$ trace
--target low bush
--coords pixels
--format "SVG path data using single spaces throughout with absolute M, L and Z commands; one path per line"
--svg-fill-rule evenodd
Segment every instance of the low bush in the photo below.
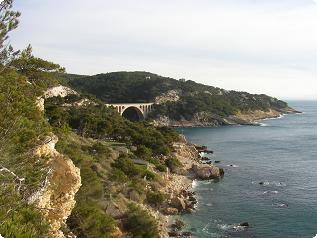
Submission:
M 80 204 L 75 207 L 72 213 L 67 222 L 70 229 L 76 234 L 78 238 L 83 238 L 87 237 L 92 238 L 106 238 L 113 237 L 112 234 L 116 225 L 115 220 L 110 216 L 104 213 L 102 209 L 98 205 L 97 203 L 92 203 L 80 202 Z
M 129 210 L 127 214 L 127 218 L 125 222 L 124 223 L 124 227 L 126 231 L 132 234 L 132 237 L 139 238 L 160 238 L 158 229 L 157 224 L 154 218 L 145 211 L 140 208 L 139 206 L 132 204 L 129 205 Z
M 167 166 L 162 164 L 158 164 L 158 166 L 157 164 L 155 168 L 159 171 L 162 172 L 166 172 L 167 170 Z
M 165 161 L 166 166 L 170 169 L 171 172 L 175 172 L 176 170 L 177 169 L 181 167 L 182 165 L 180 161 L 177 158 L 173 157 L 168 159 Z
M 162 193 L 158 191 L 153 192 L 149 191 L 146 196 L 146 199 L 149 204 L 156 207 L 160 206 L 166 199 L 166 195 L 165 195 Z

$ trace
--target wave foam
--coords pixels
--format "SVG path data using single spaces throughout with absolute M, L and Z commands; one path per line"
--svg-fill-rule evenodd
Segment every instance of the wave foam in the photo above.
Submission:
M 287 186 L 285 182 L 273 181 L 252 181 L 252 184 L 259 184 L 263 186 L 270 186 L 283 187 Z
M 192 183 L 192 187 L 193 189 L 197 187 L 198 185 L 198 184 L 197 180 L 193 180 Z
M 233 225 L 223 224 L 219 224 L 218 227 L 222 230 L 229 230 L 233 228 Z
M 228 225 L 230 224 L 218 224 L 218 227 L 222 230 L 228 231 L 229 230 L 239 232 L 239 231 L 243 231 L 247 229 L 247 227 L 238 225 L 236 224 Z
M 265 191 L 261 194 L 265 195 L 274 194 L 278 194 L 279 192 L 275 190 L 276 191 L 267 190 L 269 191 Z
M 211 180 L 207 181 L 202 181 L 201 184 L 206 185 L 208 185 L 212 183 L 213 181 L 214 180 Z
M 273 203 L 272 206 L 279 208 L 288 208 L 288 204 L 287 204 L 283 202 L 276 202 L 278 203 Z
M 271 125 L 264 123 L 260 123 L 259 125 L 262 127 L 269 127 Z

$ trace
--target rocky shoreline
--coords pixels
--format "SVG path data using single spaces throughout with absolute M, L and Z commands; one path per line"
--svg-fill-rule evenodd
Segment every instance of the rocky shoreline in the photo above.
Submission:
M 184 230 L 183 232 L 184 225 L 181 220 L 175 218 L 174 216 L 194 212 L 197 202 L 196 193 L 192 191 L 192 185 L 194 180 L 202 180 L 220 178 L 224 174 L 222 169 L 212 164 L 204 164 L 202 161 L 198 151 L 194 145 L 186 141 L 185 137 L 182 137 L 181 142 L 174 143 L 174 151 L 173 155 L 182 163 L 182 168 L 175 173 L 167 174 L 166 179 L 165 193 L 170 194 L 166 204 L 160 209 L 160 213 L 164 216 L 159 220 L 159 224 L 162 229 L 161 237 L 191 237 L 191 232 Z
M 285 114 L 289 114 L 302 113 L 292 108 L 288 107 L 287 108 L 277 109 L 270 109 L 266 111 L 259 110 L 255 110 L 246 112 L 238 112 L 234 115 L 226 116 L 228 117 L 223 117 L 205 112 L 202 112 L 195 114 L 192 120 L 182 120 L 176 121 L 169 118 L 165 116 L 162 116 L 154 120 L 153 123 L 156 126 L 167 126 L 179 128 L 180 127 L 194 128 L 201 127 L 216 127 L 232 125 L 252 125 L 257 126 L 259 125 L 258 121 L 264 119 L 277 118 Z

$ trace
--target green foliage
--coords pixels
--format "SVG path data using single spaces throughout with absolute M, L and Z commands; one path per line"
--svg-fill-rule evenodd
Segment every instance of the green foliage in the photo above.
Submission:
M 108 238 L 113 237 L 112 233 L 116 224 L 115 220 L 111 216 L 104 213 L 96 203 L 92 202 L 80 202 L 80 204 L 76 206 L 72 212 L 72 214 L 68 220 L 68 225 L 70 229 L 74 231 L 78 238 Z
M 84 76 L 80 77 L 68 76 L 68 83 L 72 86 L 83 92 L 93 94 L 98 98 L 108 103 L 129 102 L 152 102 L 157 97 L 171 90 L 178 92 L 180 99 L 176 102 L 169 102 L 158 105 L 156 105 L 154 110 L 149 116 L 155 118 L 161 115 L 165 115 L 174 120 L 182 120 L 180 119 L 192 120 L 197 113 L 202 112 L 206 112 L 213 116 L 225 117 L 236 113 L 240 111 L 245 112 L 251 110 L 267 110 L 271 108 L 278 109 L 287 107 L 287 103 L 265 95 L 250 94 L 245 92 L 228 91 L 218 88 L 197 83 L 190 80 L 184 82 L 170 78 L 163 77 L 158 75 L 146 72 L 115 72 L 117 73 L 100 74 L 93 76 Z
M 95 172 L 92 168 L 92 163 L 90 162 L 85 162 L 81 165 L 80 170 L 81 168 L 82 187 L 79 196 L 82 195 L 86 196 L 82 198 L 89 199 L 98 199 L 102 198 L 104 194 L 103 191 L 103 185 Z
M 128 176 L 121 170 L 117 168 L 115 168 L 112 170 L 111 179 L 113 181 L 115 181 L 121 183 L 126 183 L 128 180 Z
M 157 226 L 155 219 L 146 212 L 139 207 L 133 204 L 129 204 L 129 211 L 127 215 L 127 218 L 124 224 L 124 226 L 127 231 L 131 233 L 134 238 L 158 238 L 159 234 Z
M 141 178 L 145 177 L 149 180 L 151 180 L 155 179 L 155 175 L 151 172 L 147 170 L 146 166 L 141 165 L 137 165 L 126 155 L 122 155 L 117 159 L 116 159 L 114 163 L 111 165 L 115 168 L 120 170 L 127 176 L 131 178 L 133 177 L 137 177 Z
M 73 133 L 69 133 L 67 134 L 59 134 L 60 139 L 56 147 L 58 151 L 70 157 L 70 158 L 80 169 L 82 185 L 76 195 L 76 205 L 67 221 L 69 227 L 79 238 L 94 237 L 112 237 L 112 233 L 116 225 L 116 223 L 110 215 L 106 214 L 102 205 L 103 200 L 106 194 L 104 189 L 105 185 L 104 178 L 108 177 L 106 173 L 100 174 L 95 170 L 95 165 L 103 162 L 102 160 L 109 161 L 109 148 L 100 142 L 93 142 L 89 143 L 85 140 L 81 141 L 79 136 Z
M 0 166 L 4 166 L 14 172 L 20 177 L 25 179 L 24 190 L 25 195 L 30 194 L 40 185 L 47 171 L 46 166 L 47 158 L 37 158 L 30 153 L 36 146 L 40 144 L 49 133 L 50 129 L 49 125 L 44 118 L 35 105 L 36 97 L 36 93 L 33 86 L 27 83 L 27 79 L 11 70 L 4 70 L 0 76 L 0 154 Z
M 166 165 L 170 170 L 171 171 L 173 172 L 177 170 L 176 169 L 181 167 L 182 165 L 180 161 L 176 158 L 173 157 L 168 159 L 165 162 Z
M 153 192 L 149 191 L 146 196 L 146 199 L 149 204 L 156 207 L 160 206 L 166 199 L 166 195 L 158 191 Z
M 65 72 L 65 68 L 63 68 L 59 65 L 42 59 L 34 56 L 32 53 L 32 49 L 31 45 L 27 45 L 29 46 L 19 54 L 10 64 L 10 66 L 15 68 L 21 74 L 26 76 L 33 82 L 39 84 L 44 87 L 46 87 L 55 80 L 54 74 L 62 72 Z
M 152 156 L 152 150 L 143 145 L 140 145 L 137 149 L 137 150 L 134 154 L 139 158 L 146 160 L 149 160 Z
M 3 0 L 0 4 L 0 65 L 4 66 L 8 64 L 18 53 L 19 52 L 14 51 L 11 45 L 6 45 L 6 41 L 9 39 L 8 35 L 12 30 L 16 29 L 19 23 L 20 12 L 14 11 L 12 9 L 13 0 Z
M 162 172 L 166 172 L 167 170 L 167 166 L 166 166 L 162 164 L 157 164 L 155 168 L 159 171 Z
M 32 206 L 27 204 L 20 195 L 15 189 L 13 185 L 11 187 L 10 185 L 4 186 L 2 185 L 0 188 L 0 221 L 1 219 L 0 228 L 0 234 L 7 238 L 12 238 L 19 237 L 24 238 L 35 237 L 50 237 L 48 230 L 48 224 L 43 218 L 39 211 Z
M 36 95 L 32 86 L 28 84 L 26 78 L 12 71 L 5 71 L 0 76 L 0 106 L 1 110 L 0 115 L 0 150 L 3 149 L 4 145 L 8 148 L 7 144 L 14 143 L 16 143 L 20 146 L 15 146 L 20 152 L 24 151 L 33 146 L 40 138 L 38 137 L 50 131 L 48 125 L 35 105 Z
M 138 176 L 139 174 L 139 170 L 137 167 L 129 157 L 125 155 L 121 155 L 118 159 L 116 159 L 112 166 L 115 168 L 119 169 L 125 174 L 129 177 Z
M 153 74 L 145 72 L 135 72 L 131 73 L 127 72 L 116 72 L 118 73 L 99 74 L 94 76 L 80 77 L 76 77 L 76 80 L 70 80 L 69 83 L 72 86 L 82 91 L 95 95 L 100 99 L 104 101 L 113 103 L 118 102 L 143 102 L 152 100 L 156 96 L 160 95 L 161 91 L 167 91 L 171 86 L 174 81 L 173 79 L 166 78 Z M 150 76 L 150 79 L 146 78 Z
M 91 152 L 96 154 L 99 155 L 109 154 L 109 150 L 108 146 L 107 146 L 104 144 L 100 142 L 97 142 L 93 144 L 91 148 Z
M 78 107 L 78 106 L 63 107 L 62 104 L 69 102 L 69 98 L 54 97 L 49 99 L 45 102 L 45 111 L 51 125 L 57 128 L 65 128 L 69 127 L 77 131 L 78 134 L 84 137 L 91 137 L 99 139 L 107 138 L 111 138 L 123 143 L 136 145 L 138 149 L 136 153 L 146 160 L 153 154 L 158 155 L 162 154 L 166 155 L 170 152 L 172 143 L 178 135 L 175 130 L 164 128 L 156 128 L 143 122 L 131 122 L 121 117 L 117 112 L 110 108 L 108 108 L 100 103 L 96 105 L 92 104 L 85 106 Z

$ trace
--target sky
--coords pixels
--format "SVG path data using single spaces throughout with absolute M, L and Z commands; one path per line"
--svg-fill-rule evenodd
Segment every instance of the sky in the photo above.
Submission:
M 178 79 L 182 78 L 230 90 L 247 91 L 251 93 L 263 93 L 283 99 L 317 99 L 317 2 L 313 0 L 88 0 L 15 0 L 15 9 L 22 12 L 20 27 L 11 34 L 11 44 L 16 48 L 22 49 L 31 43 L 35 55 L 60 64 L 70 73 L 93 75 L 94 74 L 118 71 L 147 71 Z

